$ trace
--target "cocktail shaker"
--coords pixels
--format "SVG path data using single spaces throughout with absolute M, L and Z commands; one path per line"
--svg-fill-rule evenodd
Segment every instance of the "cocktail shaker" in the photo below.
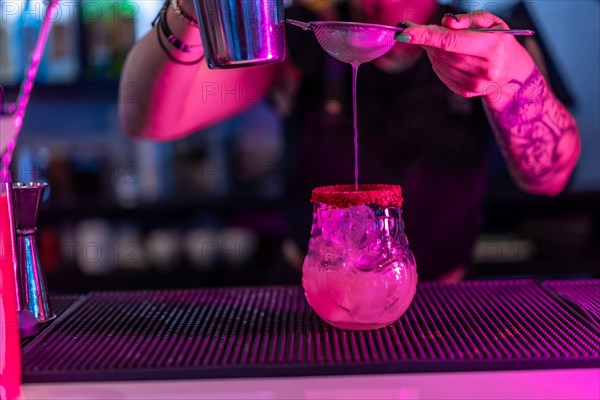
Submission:
M 210 69 L 221 68 L 233 68 L 284 61 L 285 57 L 285 28 L 283 0 L 193 0 L 197 16 L 207 63 Z

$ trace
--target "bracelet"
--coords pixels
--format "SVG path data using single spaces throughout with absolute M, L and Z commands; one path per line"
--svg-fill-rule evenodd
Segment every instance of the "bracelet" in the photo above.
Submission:
M 170 53 L 164 44 L 160 36 L 160 30 L 156 29 L 158 41 L 162 49 L 169 58 L 170 59 L 174 62 L 183 65 L 193 65 L 197 64 L 202 61 L 203 57 L 204 59 L 204 54 L 201 55 L 197 60 L 187 61 L 183 61 L 176 58 Z
M 181 19 L 185 20 L 189 23 L 194 26 L 198 26 L 198 22 L 197 19 L 185 12 L 181 6 L 179 2 L 179 0 L 171 0 L 171 6 L 173 9 L 176 15 Z
M 198 53 L 202 52 L 202 45 L 190 46 L 183 42 L 173 33 L 168 25 L 167 20 L 166 7 L 161 13 L 159 20 L 160 26 L 168 42 L 173 46 L 179 50 L 186 53 Z
M 163 20 L 166 20 L 166 11 L 170 0 L 166 0 L 163 7 L 152 23 L 153 28 L 158 20 L 160 26 L 156 26 L 157 38 L 160 46 L 164 53 L 168 56 L 170 60 L 178 64 L 185 65 L 193 65 L 197 64 L 202 61 L 204 57 L 204 52 L 197 60 L 187 61 L 183 61 L 178 59 L 172 55 L 163 42 L 160 33 L 162 25 L 163 27 Z M 163 29 L 163 33 L 168 37 L 167 33 Z M 164 25 L 166 25 L 168 30 L 168 25 L 165 23 Z M 175 36 L 171 34 L 173 37 Z

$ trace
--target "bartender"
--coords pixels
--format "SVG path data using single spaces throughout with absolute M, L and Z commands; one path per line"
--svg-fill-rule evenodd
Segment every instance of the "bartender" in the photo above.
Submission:
M 572 116 L 551 91 L 535 40 L 522 44 L 510 35 L 473 32 L 469 29 L 509 29 L 503 20 L 483 10 L 461 15 L 433 0 L 354 0 L 319 9 L 304 8 L 301 1 L 286 10 L 286 17 L 305 21 L 328 19 L 395 25 L 401 22 L 406 29 L 396 37 L 399 43 L 383 57 L 360 67 L 358 78 L 359 175 L 363 183 L 401 184 L 405 199 L 403 207 L 407 233 L 418 265 L 420 279 L 459 280 L 466 275 L 472 249 L 481 226 L 482 210 L 492 139 L 497 141 L 516 185 L 527 193 L 551 197 L 564 191 L 577 162 L 580 150 L 580 134 Z M 202 47 L 192 0 L 168 0 L 162 17 L 177 41 L 167 41 L 160 22 L 134 46 L 129 55 L 121 77 L 120 114 L 124 128 L 131 137 L 158 140 L 177 140 L 235 115 L 255 104 L 257 97 L 204 94 L 208 83 L 229 93 L 249 86 L 263 88 L 262 92 L 286 118 L 286 136 L 290 164 L 286 167 L 290 224 L 296 245 L 304 252 L 308 244 L 311 219 L 310 190 L 317 186 L 351 182 L 354 163 L 350 67 L 325 54 L 313 36 L 294 27 L 287 31 L 288 57 L 284 63 L 225 70 L 209 70 L 202 56 Z M 193 52 L 182 51 L 182 45 L 188 46 Z

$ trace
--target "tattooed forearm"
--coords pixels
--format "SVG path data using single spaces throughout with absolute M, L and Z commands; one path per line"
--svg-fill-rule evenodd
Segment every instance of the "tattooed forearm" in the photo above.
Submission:
M 509 164 L 512 175 L 518 185 L 526 191 L 538 194 L 554 195 L 560 193 L 568 181 L 579 156 L 580 141 L 579 134 L 575 121 L 568 111 L 554 96 L 536 67 L 525 82 L 512 81 L 511 86 L 514 90 L 514 95 L 510 103 L 501 111 L 487 109 L 489 118 L 504 156 Z

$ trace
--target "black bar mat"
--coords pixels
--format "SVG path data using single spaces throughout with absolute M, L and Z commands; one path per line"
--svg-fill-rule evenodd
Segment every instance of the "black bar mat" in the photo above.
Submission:
M 50 296 L 50 302 L 51 310 L 59 317 L 72 305 L 74 304 L 76 300 L 83 296 L 77 295 L 61 295 L 59 296 Z M 40 331 L 34 336 L 25 337 L 21 338 L 21 345 L 24 346 L 34 340 L 36 336 L 40 334 L 44 330 L 50 326 L 51 326 L 52 322 L 40 325 Z
M 339 330 L 326 324 L 314 314 L 306 302 L 301 287 L 272 287 L 132 292 L 92 293 L 23 349 L 24 382 L 154 379 L 176 379 L 407 372 L 573 367 L 596 367 L 600 362 L 600 334 L 531 280 L 469 282 L 456 284 L 422 283 L 409 310 L 397 323 L 384 329 L 358 332 Z
M 546 288 L 553 292 L 575 309 L 596 326 L 600 329 L 600 278 L 593 280 L 559 280 L 545 281 L 541 284 Z

